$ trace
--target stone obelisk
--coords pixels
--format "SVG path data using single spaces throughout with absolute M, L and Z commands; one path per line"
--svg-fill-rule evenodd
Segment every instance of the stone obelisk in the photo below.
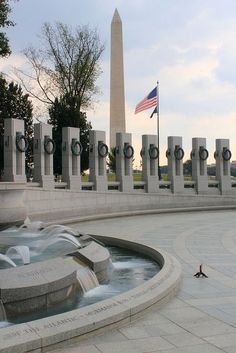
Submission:
M 116 8 L 113 17 L 111 24 L 111 47 L 110 70 L 110 147 L 114 147 L 116 144 L 116 132 L 126 132 L 125 121 L 125 102 L 124 81 L 123 54 L 122 24 L 120 16 Z

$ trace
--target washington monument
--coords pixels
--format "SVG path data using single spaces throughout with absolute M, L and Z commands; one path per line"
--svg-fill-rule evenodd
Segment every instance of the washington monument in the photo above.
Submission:
M 121 19 L 116 8 L 113 17 L 111 24 L 111 47 L 110 70 L 110 147 L 116 147 L 116 132 L 126 132 L 125 121 L 125 104 L 124 81 L 123 58 L 123 49 L 122 28 L 122 24 Z

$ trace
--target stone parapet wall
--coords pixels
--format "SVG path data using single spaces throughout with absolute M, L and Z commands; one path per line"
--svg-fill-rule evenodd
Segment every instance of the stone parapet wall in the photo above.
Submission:
M 58 190 L 48 191 L 37 189 L 26 189 L 24 202 L 26 207 L 28 217 L 32 220 L 53 221 L 61 222 L 67 219 L 79 219 L 87 217 L 98 218 L 109 215 L 114 216 L 121 214 L 141 211 L 145 211 L 169 209 L 193 208 L 220 207 L 229 206 L 236 207 L 236 197 L 227 195 L 195 195 L 185 194 L 179 195 L 171 194 L 154 194 L 138 193 L 99 192 L 87 191 L 74 192 L 67 190 Z
M 153 193 L 129 192 L 131 193 L 111 191 L 107 192 L 85 191 L 75 191 L 64 189 L 60 189 L 46 190 L 42 188 L 26 187 L 12 183 L 7 183 L 4 188 L 4 183 L 0 183 L 0 202 L 1 206 L 0 219 L 0 226 L 4 226 L 15 223 L 22 223 L 27 216 L 32 220 L 39 220 L 49 222 L 60 222 L 73 219 L 82 219 L 87 217 L 94 218 L 100 218 L 108 215 L 115 216 L 130 213 L 170 209 L 193 208 L 220 207 L 236 207 L 236 195 L 234 191 L 231 195 L 219 195 L 213 194 L 199 195 L 192 193 L 187 190 L 182 194 L 174 194 L 169 192 Z
M 26 218 L 27 214 L 26 207 L 24 201 L 25 193 L 25 184 L 13 182 L 1 182 L 0 185 L 0 226 L 6 226 L 15 223 L 22 222 Z

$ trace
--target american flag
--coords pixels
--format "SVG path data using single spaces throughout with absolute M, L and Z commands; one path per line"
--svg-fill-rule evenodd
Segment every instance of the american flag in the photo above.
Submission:
M 135 109 L 135 114 L 136 114 L 142 111 L 150 108 L 157 105 L 157 87 L 155 87 L 142 101 L 138 103 Z

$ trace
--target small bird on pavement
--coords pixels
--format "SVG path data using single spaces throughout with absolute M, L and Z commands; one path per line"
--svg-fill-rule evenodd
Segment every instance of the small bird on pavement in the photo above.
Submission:
M 198 278 L 200 277 L 203 277 L 208 278 L 208 277 L 202 270 L 202 265 L 201 263 L 199 270 L 200 271 L 193 275 Z

